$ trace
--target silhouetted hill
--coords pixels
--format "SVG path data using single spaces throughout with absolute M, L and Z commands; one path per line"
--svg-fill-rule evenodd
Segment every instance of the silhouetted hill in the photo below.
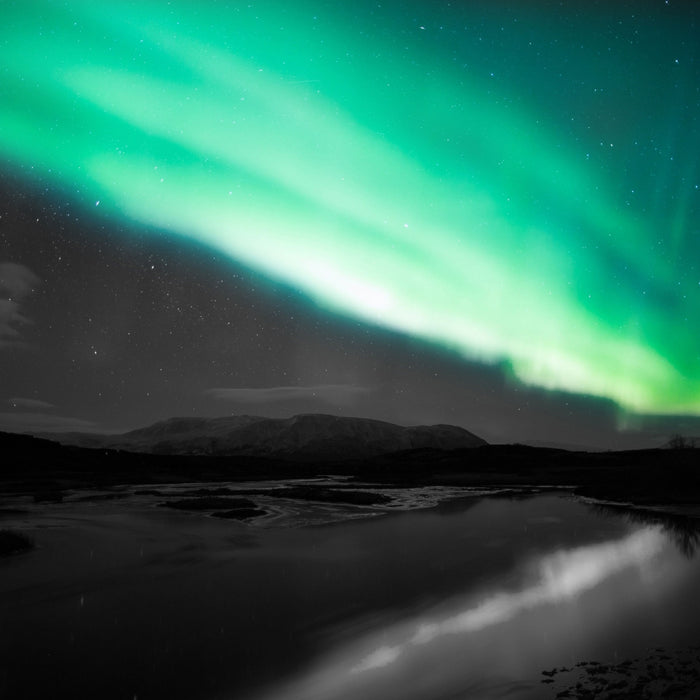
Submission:
M 428 447 L 411 448 L 364 458 L 308 459 L 283 459 L 250 455 L 209 455 L 140 453 L 104 448 L 97 449 L 62 445 L 49 440 L 0 432 L 0 491 L 33 493 L 47 501 L 67 489 L 115 484 L 166 483 L 204 481 L 239 481 L 319 476 L 325 474 L 344 474 L 364 481 L 401 486 L 428 485 L 448 485 L 478 487 L 555 487 L 598 499 L 648 506 L 662 504 L 676 506 L 700 504 L 700 451 L 691 449 L 656 449 L 614 452 L 578 452 L 521 445 L 483 445 L 469 448 L 443 449 Z M 300 421 L 302 427 L 314 426 L 313 419 Z M 365 426 L 370 432 L 377 426 Z
M 670 440 L 665 443 L 662 447 L 669 449 L 700 449 L 700 438 L 691 436 L 675 435 Z
M 460 427 L 445 425 L 406 427 L 371 419 L 343 417 L 321 414 L 303 414 L 284 419 L 274 419 L 252 416 L 236 416 L 217 418 L 174 418 L 119 435 L 103 435 L 72 433 L 50 435 L 51 439 L 71 445 L 157 454 L 227 456 L 241 455 L 299 460 L 334 460 L 363 459 L 397 451 L 424 448 L 443 450 L 470 448 L 486 444 L 484 440 Z

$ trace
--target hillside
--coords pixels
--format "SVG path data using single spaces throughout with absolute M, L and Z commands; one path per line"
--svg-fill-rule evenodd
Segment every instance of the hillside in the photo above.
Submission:
M 63 444 L 94 448 L 117 449 L 156 454 L 225 456 L 236 455 L 256 456 L 300 460 L 332 460 L 361 459 L 398 451 L 425 448 L 448 450 L 469 448 L 487 444 L 484 440 L 460 427 L 447 425 L 406 427 L 372 419 L 343 417 L 321 414 L 303 414 L 284 419 L 275 419 L 252 416 L 235 416 L 216 418 L 173 418 L 139 429 L 118 435 L 101 435 L 76 433 L 45 435 Z

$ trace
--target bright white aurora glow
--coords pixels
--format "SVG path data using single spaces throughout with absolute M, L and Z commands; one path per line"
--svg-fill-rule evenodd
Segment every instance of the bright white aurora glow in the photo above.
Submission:
M 665 140 L 663 167 L 648 160 L 657 133 L 679 128 L 654 97 L 644 112 L 637 110 L 616 143 L 600 140 L 589 128 L 602 110 L 629 112 L 647 99 L 646 71 L 626 72 L 624 91 L 601 105 L 589 85 L 566 83 L 579 110 L 564 125 L 552 113 L 540 113 L 509 85 L 475 75 L 444 52 L 440 38 L 418 28 L 396 48 L 389 33 L 363 36 L 342 13 L 311 2 L 235 4 L 117 0 L 108 5 L 80 0 L 59 4 L 43 0 L 24 0 L 3 8 L 0 49 L 4 91 L 0 107 L 0 156 L 23 171 L 58 183 L 86 205 L 109 216 L 199 241 L 276 280 L 287 283 L 330 311 L 421 338 L 478 361 L 503 364 L 521 381 L 542 387 L 607 398 L 632 412 L 700 415 L 700 368 L 697 335 L 700 301 L 697 274 L 698 136 Z M 691 74 L 676 82 L 679 102 L 697 83 Z M 534 16 L 526 29 L 547 36 Z M 396 9 L 386 20 L 395 22 L 405 13 Z

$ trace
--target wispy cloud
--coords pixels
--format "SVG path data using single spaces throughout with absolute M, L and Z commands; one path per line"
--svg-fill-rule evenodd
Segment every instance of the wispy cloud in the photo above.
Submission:
M 24 325 L 30 324 L 31 320 L 22 312 L 21 306 L 26 297 L 34 291 L 40 280 L 30 269 L 23 265 L 15 263 L 3 262 L 0 266 L 0 348 L 21 344 L 21 333 L 19 329 Z
M 24 409 L 40 411 L 53 409 L 54 405 L 48 402 L 36 399 L 22 398 L 11 398 L 7 400 L 7 403 L 14 408 Z
M 371 388 L 356 385 L 344 384 L 321 384 L 323 385 L 299 386 L 283 386 L 260 388 L 215 388 L 207 390 L 206 394 L 215 399 L 241 403 L 263 404 L 302 400 L 313 401 L 319 401 L 329 404 L 346 404 L 353 403 L 356 399 L 373 391 Z
M 53 432 L 69 432 L 73 431 L 84 432 L 97 432 L 101 429 L 93 422 L 73 417 L 41 413 L 14 412 L 0 412 L 0 431 L 30 433 Z

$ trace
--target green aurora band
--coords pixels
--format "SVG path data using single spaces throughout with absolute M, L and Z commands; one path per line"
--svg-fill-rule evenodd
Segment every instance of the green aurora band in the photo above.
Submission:
M 698 220 L 698 128 L 681 137 L 678 113 L 687 121 L 700 115 L 696 87 L 690 117 L 679 77 L 675 114 L 642 79 L 625 78 L 626 106 L 647 106 L 631 123 L 614 127 L 616 144 L 601 141 L 582 107 L 572 118 L 526 100 L 527 84 L 518 92 L 454 58 L 454 47 L 417 19 L 421 5 L 393 5 L 362 23 L 363 2 L 351 9 L 303 2 L 294 5 L 130 2 L 22 0 L 0 7 L 0 61 L 4 91 L 0 106 L 0 155 L 17 170 L 72 190 L 77 201 L 105 215 L 197 240 L 262 273 L 294 287 L 328 310 L 433 342 L 473 360 L 505 364 L 522 383 L 605 398 L 634 413 L 700 415 Z M 591 82 L 568 97 L 574 104 L 598 94 Z M 524 37 L 543 38 L 534 15 L 523 25 Z M 619 76 L 600 70 L 596 78 L 610 90 Z M 598 114 L 609 107 L 606 102 L 588 105 L 589 115 Z M 655 158 L 640 151 L 656 138 Z M 686 82 L 697 86 L 697 73 L 685 73 Z M 654 19 L 641 28 L 651 34 Z

